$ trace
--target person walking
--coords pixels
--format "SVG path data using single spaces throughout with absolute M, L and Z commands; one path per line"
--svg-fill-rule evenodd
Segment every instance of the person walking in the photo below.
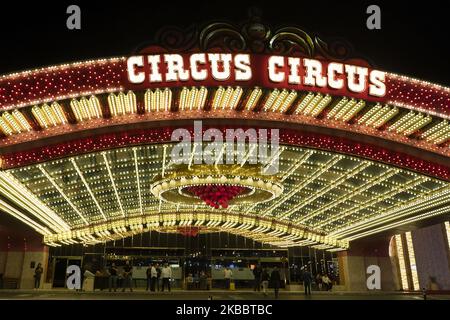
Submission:
M 307 269 L 306 268 L 303 274 L 303 282 L 305 290 L 305 295 L 311 295 L 311 290 L 312 276 L 309 270 Z
M 266 268 L 265 267 L 261 273 L 261 281 L 263 289 L 263 293 L 266 297 L 267 295 L 267 293 L 269 282 L 270 277 L 268 272 Z
M 261 286 L 261 269 L 258 265 L 253 269 L 254 281 L 254 291 L 258 291 L 259 293 Z
M 132 267 L 127 259 L 126 264 L 124 267 L 123 274 L 123 285 L 122 292 L 125 292 L 125 289 L 127 288 L 131 289 L 130 290 L 131 293 L 133 291 L 132 286 Z
M 109 287 L 109 292 L 111 292 L 113 288 L 115 293 L 117 289 L 117 285 L 118 271 L 115 265 L 115 263 L 112 263 L 111 266 L 108 271 L 109 273 L 109 277 L 108 281 Z
M 169 292 L 171 291 L 170 282 L 170 281 L 172 277 L 172 271 L 170 267 L 169 267 L 167 263 L 165 263 L 164 266 L 161 271 L 162 281 L 162 290 L 164 293 L 164 288 L 167 286 Z
M 152 264 L 149 264 L 148 268 L 146 270 L 146 278 L 147 282 L 146 287 L 146 291 L 150 291 L 151 289 L 151 274 Z
M 281 280 L 281 276 L 279 271 L 277 267 L 275 266 L 271 273 L 270 280 L 271 281 L 274 288 L 275 298 L 276 299 L 278 298 L 280 285 Z
M 40 284 L 41 278 L 43 271 L 43 267 L 42 269 L 41 263 L 38 263 L 37 267 L 35 268 L 34 279 L 34 287 L 35 289 L 39 289 L 40 288 Z
M 230 290 L 230 286 L 232 277 L 232 272 L 230 268 L 226 267 L 224 271 L 225 288 L 226 290 Z
M 151 277 L 150 290 L 153 292 L 155 292 L 155 287 L 156 283 L 158 280 L 158 274 L 157 270 L 154 263 L 153 265 L 152 263 L 151 270 Z M 158 286 L 158 291 L 159 289 L 159 284 Z

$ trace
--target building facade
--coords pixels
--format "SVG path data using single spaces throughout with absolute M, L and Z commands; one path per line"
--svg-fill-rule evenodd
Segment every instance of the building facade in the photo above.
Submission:
M 377 69 L 342 43 L 329 43 L 296 27 L 273 30 L 254 17 L 242 25 L 223 23 L 208 24 L 190 35 L 171 28 L 157 33 L 153 42 L 142 46 L 129 56 L 71 63 L 1 76 L 0 82 L 0 210 L 8 223 L 3 223 L 0 268 L 5 284 L 29 288 L 36 263 L 41 262 L 47 272 L 42 287 L 65 287 L 66 267 L 74 263 L 98 272 L 112 264 L 132 260 L 136 273 L 147 264 L 169 262 L 177 269 L 180 286 L 187 273 L 209 272 L 211 278 L 226 266 L 236 268 L 243 286 L 252 279 L 250 270 L 257 265 L 282 267 L 286 286 L 300 283 L 303 270 L 330 274 L 339 290 L 367 290 L 368 267 L 375 265 L 381 269 L 381 290 L 420 290 L 436 281 L 442 290 L 449 289 L 448 226 L 450 193 L 449 140 L 450 88 Z M 12 228 L 19 221 L 28 227 Z

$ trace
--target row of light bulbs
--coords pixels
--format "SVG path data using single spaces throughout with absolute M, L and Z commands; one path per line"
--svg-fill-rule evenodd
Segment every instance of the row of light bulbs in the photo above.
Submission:
M 70 106 L 78 122 L 104 117 L 99 99 L 94 95 L 70 100 Z M 45 105 L 32 107 L 32 113 L 42 129 L 67 123 L 67 117 L 62 106 L 55 102 L 50 105 Z M 333 100 L 330 95 L 314 94 L 310 92 L 298 100 L 297 105 L 294 110 L 294 114 L 301 114 L 314 117 L 318 117 Z M 388 131 L 394 131 L 405 136 L 409 136 L 429 124 L 432 120 L 431 116 L 411 111 L 388 127 Z M 285 113 L 297 99 L 299 93 L 295 90 L 275 89 L 268 93 L 262 111 Z M 327 113 L 326 118 L 348 122 L 367 106 L 365 101 L 342 97 Z M 116 116 L 137 113 L 137 107 L 136 96 L 133 91 L 121 92 L 115 94 L 111 93 L 108 97 L 108 105 L 111 115 Z M 239 86 L 234 88 L 230 87 L 218 87 L 213 94 L 212 106 L 214 110 L 236 109 L 242 99 L 243 89 Z M 398 108 L 387 105 L 383 107 L 377 104 L 364 113 L 356 123 L 379 128 L 396 116 L 399 112 Z M 147 112 L 171 110 L 172 102 L 172 90 L 168 88 L 158 89 L 153 90 L 147 89 L 144 95 L 144 105 Z M 196 87 L 188 88 L 184 86 L 180 92 L 179 110 L 205 109 L 208 91 L 205 87 Z M 16 110 L 11 113 L 4 112 L 0 119 L 0 130 L 7 136 L 32 130 L 32 128 L 24 115 L 20 111 Z M 245 105 L 245 110 L 254 110 L 263 94 L 263 89 L 255 87 L 251 92 Z M 436 145 L 446 142 L 450 137 L 450 127 L 443 127 L 434 135 L 432 140 L 425 140 Z
M 292 235 L 285 235 L 289 230 L 288 226 L 278 223 L 273 226 L 273 221 L 265 220 L 259 220 L 258 226 L 256 218 L 251 218 L 245 217 L 242 224 L 236 227 L 239 219 L 234 218 L 227 222 L 223 220 L 223 216 L 210 214 L 210 220 L 205 226 L 215 228 L 219 226 L 219 231 L 240 234 L 258 241 L 268 242 L 271 241 L 278 243 L 283 242 L 287 245 L 295 246 L 299 245 L 299 241 L 293 241 L 305 238 L 311 243 L 321 243 L 331 248 L 337 247 L 348 248 L 348 242 L 338 240 L 335 238 L 302 231 L 298 229 L 291 229 Z M 52 244 L 59 242 L 64 243 L 76 243 L 76 239 L 84 243 L 96 243 L 144 232 L 150 230 L 158 230 L 161 221 L 163 226 L 168 227 L 177 225 L 182 226 L 194 225 L 192 217 L 188 217 L 180 216 L 178 221 L 176 215 L 165 215 L 156 218 L 160 222 L 155 223 L 155 218 L 150 221 L 145 228 L 142 220 L 128 221 L 128 229 L 123 222 L 114 223 L 102 226 L 96 226 L 92 228 L 63 233 L 56 235 L 49 235 L 45 236 L 45 242 Z M 201 219 L 200 223 L 195 223 L 196 226 L 201 226 L 206 221 Z M 98 237 L 97 239 L 93 235 Z
M 374 128 L 379 128 L 382 126 L 398 114 L 399 110 L 397 107 L 392 107 L 386 104 L 383 108 L 380 104 L 377 104 L 367 112 L 358 120 L 358 124 L 370 126 Z
M 359 211 L 376 204 L 384 200 L 385 198 L 388 199 L 410 188 L 413 188 L 422 183 L 428 180 L 426 177 L 417 177 L 417 178 L 401 186 L 394 187 L 393 189 L 383 194 L 381 194 L 377 197 L 374 197 L 370 200 L 364 203 L 359 205 L 355 210 L 355 208 L 351 208 L 343 211 L 338 214 L 321 221 L 321 222 L 317 224 L 317 227 L 320 228 L 331 223 L 333 221 L 339 220 L 352 215 Z
M 72 99 L 70 103 L 71 108 L 73 113 L 74 113 L 75 117 L 78 122 L 82 122 L 87 120 L 96 119 L 103 117 L 102 110 L 99 100 L 95 95 L 91 95 L 89 98 L 83 97 L 79 99 Z
M 389 229 L 393 225 L 384 225 L 387 223 L 413 214 L 414 212 L 425 211 L 424 216 L 431 215 L 432 208 L 438 208 L 450 202 L 450 187 L 448 184 L 444 184 L 435 190 L 430 191 L 421 195 L 412 201 L 396 205 L 391 208 L 384 209 L 376 216 L 369 217 L 358 222 L 353 225 L 344 227 L 331 232 L 331 234 L 340 238 L 346 238 L 352 234 L 357 234 L 354 238 L 358 238 L 358 237 Z M 420 219 L 420 216 L 413 216 L 410 221 L 415 221 L 416 219 Z M 373 228 L 379 225 L 381 225 L 380 229 L 374 230 Z M 363 232 L 365 230 L 372 228 L 371 230 Z
M 428 115 L 424 116 L 424 115 L 420 113 L 417 114 L 411 110 L 408 114 L 402 117 L 392 124 L 388 129 L 390 131 L 394 131 L 398 133 L 403 135 L 408 136 L 414 133 L 428 124 L 432 121 L 432 117 Z

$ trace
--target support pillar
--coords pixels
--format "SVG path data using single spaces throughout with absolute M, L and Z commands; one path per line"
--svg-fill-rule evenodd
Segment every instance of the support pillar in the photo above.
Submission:
M 376 265 L 380 267 L 381 275 L 381 291 L 392 291 L 398 289 L 398 280 L 394 271 L 389 254 L 389 237 L 381 238 L 368 240 L 364 239 L 351 242 L 349 250 L 338 253 L 339 263 L 341 268 L 342 280 L 344 286 L 347 291 L 369 291 L 366 284 L 368 276 L 367 269 L 370 265 Z

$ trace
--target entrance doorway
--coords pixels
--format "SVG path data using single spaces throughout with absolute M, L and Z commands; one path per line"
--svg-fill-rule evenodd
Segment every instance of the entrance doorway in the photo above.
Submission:
M 55 257 L 53 261 L 53 279 L 52 284 L 53 282 L 52 288 L 66 288 L 66 280 L 67 276 L 66 272 L 68 266 L 73 265 L 78 265 L 81 269 L 82 263 L 82 257 Z

